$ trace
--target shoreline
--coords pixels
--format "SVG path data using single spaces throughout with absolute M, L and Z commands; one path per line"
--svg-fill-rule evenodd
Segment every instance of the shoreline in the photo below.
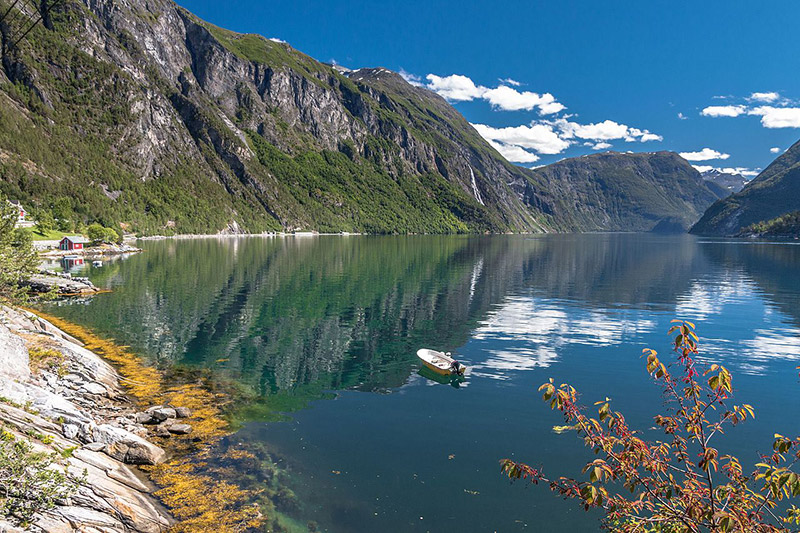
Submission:
M 254 502 L 254 493 L 200 471 L 203 460 L 213 456 L 219 443 L 230 431 L 230 425 L 222 418 L 221 407 L 229 400 L 226 394 L 213 391 L 193 377 L 187 384 L 171 381 L 163 371 L 148 365 L 130 351 L 79 326 L 41 312 L 0 307 L 0 423 L 13 432 L 15 440 L 29 440 L 36 450 L 68 456 L 58 462 L 68 466 L 71 478 L 85 470 L 89 474 L 73 497 L 36 516 L 30 531 L 82 531 L 87 525 L 113 533 L 214 530 L 223 532 L 261 525 L 266 519 Z M 0 531 L 23 531 L 0 517 Z M 41 353 L 48 354 L 43 364 Z
M 74 250 L 61 250 L 52 246 L 48 242 L 47 245 L 34 246 L 40 258 L 49 259 L 55 259 L 72 256 L 87 259 L 99 259 L 111 257 L 131 255 L 143 252 L 144 250 L 127 244 L 117 245 L 105 245 Z
M 137 237 L 130 239 L 132 241 L 151 241 L 166 240 L 170 239 L 175 240 L 208 239 L 217 238 L 215 239 L 248 238 L 254 237 L 265 238 L 277 238 L 296 237 L 300 238 L 307 237 L 330 236 L 339 236 L 343 237 L 350 236 L 377 235 L 377 234 L 356 233 L 342 232 L 333 233 L 303 232 L 290 233 L 284 232 L 265 232 L 263 233 L 231 233 L 209 234 L 187 234 L 165 235 L 156 235 Z
M 92 527 L 102 531 L 156 533 L 168 530 L 176 521 L 153 494 L 157 487 L 132 464 L 158 463 L 166 459 L 166 452 L 142 436 L 146 431 L 127 423 L 135 412 L 135 406 L 120 383 L 120 377 L 111 366 L 86 348 L 81 342 L 30 311 L 1 307 L 0 312 L 0 420 L 7 434 L 3 440 L 29 446 L 33 451 L 53 455 L 59 468 L 64 468 L 76 493 L 52 508 L 41 510 L 34 515 L 30 525 L 31 531 L 77 531 L 85 527 Z M 0 517 L 0 531 L 21 531 L 14 522 Z
M 243 238 L 298 238 L 321 237 L 343 237 L 364 236 L 377 237 L 392 236 L 396 237 L 401 236 L 456 236 L 519 235 L 523 236 L 548 235 L 553 233 L 538 233 L 534 232 L 524 233 L 505 232 L 501 233 L 399 233 L 395 234 L 389 233 L 329 232 L 266 232 L 264 233 L 233 233 L 211 234 L 187 234 L 165 235 L 156 235 L 136 237 L 129 240 L 136 241 L 181 240 L 204 239 L 220 239 Z

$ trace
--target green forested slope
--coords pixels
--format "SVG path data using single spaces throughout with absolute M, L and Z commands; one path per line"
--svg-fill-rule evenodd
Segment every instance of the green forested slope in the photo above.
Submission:
M 774 219 L 800 209 L 800 142 L 797 142 L 779 157 L 739 192 L 713 204 L 692 229 L 692 233 L 702 235 L 735 236 L 749 226 Z
M 667 228 L 671 231 L 684 231 L 699 218 L 705 208 L 718 198 L 721 193 L 716 189 L 711 189 L 698 172 L 685 160 L 674 152 L 640 153 L 636 154 L 608 152 L 564 160 L 532 171 L 558 193 L 557 214 L 555 218 L 568 228 L 579 228 L 584 231 L 649 231 Z
M 0 189 L 33 210 L 48 210 L 69 229 L 95 221 L 146 233 L 288 230 L 395 232 L 542 231 L 548 218 L 524 199 L 534 197 L 525 174 L 496 153 L 453 108 L 432 92 L 410 86 L 396 74 L 382 69 L 362 69 L 354 79 L 283 44 L 255 35 L 237 34 L 203 22 L 169 0 L 135 0 L 109 9 L 94 3 L 68 2 L 52 14 L 50 28 L 39 25 L 17 48 L 3 51 L 0 84 Z M 14 28 L 3 27 L 4 36 Z

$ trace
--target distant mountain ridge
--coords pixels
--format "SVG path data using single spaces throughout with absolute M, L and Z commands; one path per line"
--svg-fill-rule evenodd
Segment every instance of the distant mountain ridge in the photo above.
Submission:
M 746 177 L 738 173 L 732 172 L 727 172 L 717 169 L 712 169 L 701 172 L 701 175 L 705 181 L 712 183 L 728 191 L 728 194 L 739 192 L 749 181 Z
M 774 161 L 739 192 L 715 203 L 706 211 L 701 219 L 692 227 L 691 232 L 698 235 L 735 236 L 745 228 L 761 222 L 767 222 L 792 212 L 800 210 L 800 140 Z
M 283 43 L 250 34 L 240 34 L 206 23 L 170 0 L 86 1 L 68 0 L 49 15 L 47 27 L 38 26 L 18 48 L 4 54 L 0 71 L 0 189 L 8 196 L 74 226 L 96 221 L 142 233 L 243 232 L 310 230 L 383 233 L 523 232 L 648 230 L 666 218 L 687 225 L 714 196 L 691 167 L 675 154 L 593 155 L 531 171 L 508 163 L 445 99 L 425 88 L 412 86 L 399 75 L 384 68 L 343 69 L 321 63 Z
M 685 231 L 699 219 L 705 208 L 722 196 L 725 192 L 710 188 L 696 169 L 676 153 L 663 151 L 652 153 L 628 153 L 608 152 L 567 159 L 531 171 L 542 179 L 558 197 L 557 207 L 560 211 L 556 218 L 563 220 L 567 227 L 579 228 L 583 231 Z

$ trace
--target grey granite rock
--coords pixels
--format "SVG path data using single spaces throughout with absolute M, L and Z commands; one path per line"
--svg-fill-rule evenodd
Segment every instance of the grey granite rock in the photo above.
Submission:
M 188 434 L 192 432 L 192 427 L 188 424 L 176 423 L 178 424 L 173 424 L 168 427 L 168 431 L 175 434 L 179 434 L 184 435 Z
M 65 438 L 70 440 L 74 440 L 77 438 L 79 431 L 79 426 L 72 424 L 64 424 L 62 427 L 62 431 Z
M 22 339 L 11 332 L 7 326 L 0 324 L 0 361 L 0 377 L 4 380 L 24 380 L 30 378 L 29 356 L 28 351 Z
M 107 444 L 105 451 L 108 455 L 116 459 L 129 464 L 146 465 L 153 465 L 162 462 L 166 456 L 164 450 L 133 433 L 122 428 L 108 424 L 102 424 L 94 428 L 93 437 L 95 442 L 101 442 Z
M 86 480 L 69 502 L 60 502 L 55 508 L 36 517 L 28 531 L 55 533 L 159 533 L 167 530 L 174 521 L 150 495 L 153 486 L 124 463 L 151 464 L 164 459 L 165 452 L 129 429 L 145 432 L 144 427 L 135 424 L 134 411 L 126 403 L 115 372 L 108 364 L 42 319 L 31 320 L 27 314 L 0 307 L 0 342 L 0 358 L 10 363 L 2 368 L 15 368 L 17 379 L 10 379 L 8 370 L 0 376 L 0 395 L 15 403 L 0 402 L 0 423 L 18 439 L 28 439 L 27 435 L 34 432 L 50 437 L 48 445 L 37 439 L 29 440 L 35 450 L 47 453 L 72 449 L 71 455 L 63 461 L 68 471 L 76 476 L 86 471 Z M 22 364 L 28 366 L 27 351 L 20 351 L 21 333 L 28 337 L 40 335 L 40 341 L 63 353 L 69 372 L 65 377 L 43 371 L 35 376 L 20 370 Z M 16 533 L 20 531 L 15 525 L 0 519 L 0 533 Z
M 154 420 L 158 423 L 162 422 L 170 418 L 176 418 L 176 410 L 170 407 L 157 406 L 155 407 L 151 407 L 145 411 L 152 416 Z
M 141 413 L 136 413 L 135 417 L 135 421 L 140 424 L 153 424 L 157 423 L 154 418 L 152 414 L 145 412 L 139 412 Z

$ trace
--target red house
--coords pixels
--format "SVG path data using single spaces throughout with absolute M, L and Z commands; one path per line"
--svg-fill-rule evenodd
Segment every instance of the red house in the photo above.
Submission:
M 9 200 L 9 203 L 17 209 L 18 209 L 18 222 L 24 222 L 26 217 L 27 213 L 19 201 L 11 200 Z
M 84 245 L 89 243 L 89 240 L 81 236 L 65 236 L 59 243 L 59 250 L 84 250 Z

